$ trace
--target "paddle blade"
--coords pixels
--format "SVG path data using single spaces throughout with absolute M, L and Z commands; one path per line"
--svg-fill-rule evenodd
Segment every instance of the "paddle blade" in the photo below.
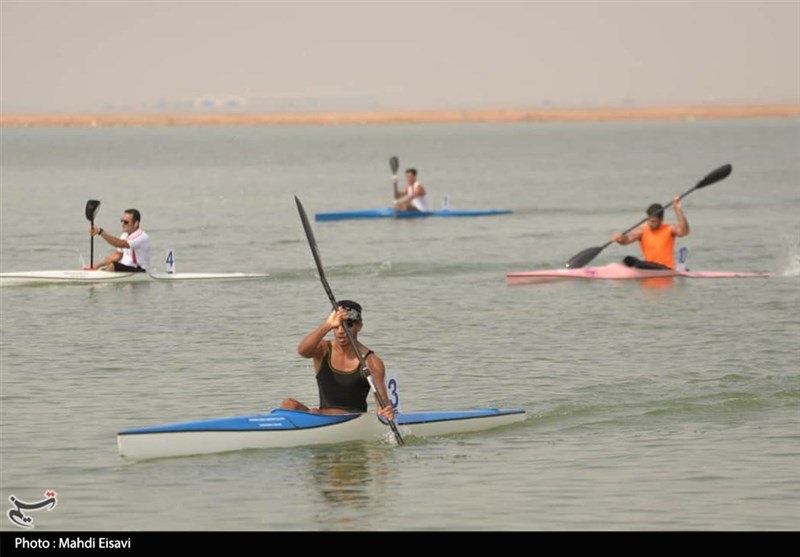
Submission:
M 566 268 L 571 268 L 575 269 L 583 267 L 595 258 L 603 249 L 603 247 L 591 247 L 580 252 L 571 258 L 566 264 Z
M 716 183 L 728 177 L 732 171 L 732 164 L 725 164 L 706 175 L 694 188 L 697 189 Z
M 85 215 L 88 220 L 93 222 L 101 202 L 99 200 L 95 200 L 90 199 L 87 202 L 85 209 Z
M 302 203 L 296 195 L 295 198 L 296 203 L 301 220 L 309 245 L 316 266 L 323 286 L 335 310 L 337 306 L 336 301 L 326 279 L 316 240 L 306 212 Z
M 396 175 L 398 171 L 399 167 L 399 161 L 398 157 L 394 156 L 393 155 L 390 159 L 390 168 L 392 172 L 393 175 Z

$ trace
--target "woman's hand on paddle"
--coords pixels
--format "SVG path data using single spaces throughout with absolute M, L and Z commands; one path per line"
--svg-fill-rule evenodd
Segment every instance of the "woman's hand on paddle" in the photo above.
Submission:
M 378 415 L 382 417 L 388 421 L 394 420 L 395 416 L 395 411 L 392 405 L 388 405 L 378 410 Z
M 348 314 L 346 308 L 340 307 L 335 310 L 333 310 L 326 321 L 326 322 L 331 329 L 335 329 L 338 328 L 342 321 L 348 319 Z

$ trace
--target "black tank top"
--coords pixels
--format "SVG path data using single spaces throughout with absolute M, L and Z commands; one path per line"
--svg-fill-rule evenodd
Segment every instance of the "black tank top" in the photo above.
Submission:
M 335 408 L 357 413 L 367 411 L 367 396 L 370 390 L 370 386 L 367 380 L 363 377 L 360 363 L 352 371 L 344 371 L 336 370 L 331 364 L 331 341 L 326 341 L 327 348 L 316 376 L 319 392 L 320 408 Z M 366 353 L 365 358 L 371 354 L 371 350 Z

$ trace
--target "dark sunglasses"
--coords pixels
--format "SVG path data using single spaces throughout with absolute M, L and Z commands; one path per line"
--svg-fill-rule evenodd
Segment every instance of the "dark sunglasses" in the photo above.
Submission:
M 131 222 L 127 220 L 121 219 L 120 218 L 120 222 L 125 225 L 127 225 L 131 224 Z
M 351 328 L 356 324 L 360 322 L 359 321 L 352 319 L 346 319 L 345 322 L 348 327 Z

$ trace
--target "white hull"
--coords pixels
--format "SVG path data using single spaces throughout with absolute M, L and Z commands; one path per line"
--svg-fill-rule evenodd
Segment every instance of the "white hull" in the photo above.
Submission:
M 130 460 L 140 460 L 216 453 L 252 449 L 287 448 L 291 447 L 393 439 L 392 431 L 372 413 L 349 415 L 337 423 L 326 423 L 327 418 L 323 416 L 306 415 L 309 419 L 320 421 L 297 428 L 290 426 L 284 410 L 269 414 L 259 414 L 216 420 L 170 425 L 120 432 L 117 438 L 120 455 Z M 471 412 L 398 414 L 397 425 L 402 436 L 423 437 L 467 433 L 486 430 L 524 420 L 525 412 L 518 410 L 486 410 Z M 221 422 L 227 425 L 208 425 Z
M 216 280 L 229 280 L 262 278 L 269 275 L 266 274 L 230 273 L 153 273 L 111 272 L 96 270 L 47 270 L 15 273 L 0 273 L 0 286 L 12 286 L 46 284 L 115 283 L 124 283 L 154 281 Z
M 120 455 L 131 460 L 140 460 L 216 453 L 252 449 L 283 448 L 378 439 L 384 434 L 392 434 L 387 426 L 382 425 L 373 415 L 364 414 L 358 418 L 339 424 L 319 428 L 285 431 L 207 431 L 177 432 L 141 435 L 122 435 L 117 438 Z

